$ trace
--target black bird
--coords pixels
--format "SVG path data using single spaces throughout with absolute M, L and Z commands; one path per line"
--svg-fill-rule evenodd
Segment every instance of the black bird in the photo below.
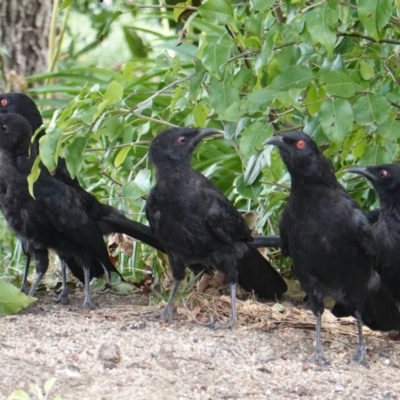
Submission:
M 231 315 L 228 322 L 217 327 L 233 328 L 237 322 L 235 302 L 236 298 L 236 283 L 239 282 L 246 290 L 252 290 L 261 297 L 272 299 L 279 298 L 287 289 L 285 282 L 278 273 L 259 252 L 249 246 L 253 239 L 244 219 L 223 194 L 206 178 L 191 167 L 190 163 L 193 152 L 203 138 L 219 132 L 213 129 L 173 128 L 162 132 L 152 142 L 149 149 L 149 160 L 154 164 L 156 171 L 156 184 L 151 191 L 146 202 L 146 215 L 157 238 L 165 249 L 170 261 L 175 282 L 166 307 L 162 315 L 162 321 L 172 321 L 172 302 L 180 281 L 183 279 L 186 265 L 193 270 L 196 263 L 209 267 L 214 267 L 223 273 L 230 287 L 231 293 Z
M 130 220 L 111 206 L 100 203 L 93 195 L 85 191 L 80 185 L 77 179 L 72 179 L 67 169 L 65 160 L 61 158 L 53 176 L 62 183 L 74 189 L 79 194 L 82 203 L 89 218 L 96 223 L 99 229 L 104 236 L 113 232 L 123 233 L 134 238 L 159 250 L 163 251 L 163 249 L 157 240 L 149 227 L 138 222 Z M 38 131 L 30 149 L 33 160 L 39 153 L 39 139 L 46 133 L 43 128 L 39 131 L 43 124 L 42 118 L 33 100 L 24 94 L 20 93 L 8 93 L 6 94 L 0 94 L 0 114 L 7 113 L 15 113 L 24 116 L 30 124 L 33 132 Z M 84 279 L 82 270 L 73 259 L 66 259 L 66 263 L 74 275 L 83 282 Z M 38 277 L 30 292 L 31 296 L 36 288 L 47 269 L 42 258 L 41 262 L 36 264 Z M 95 259 L 92 264 L 91 277 L 99 277 L 104 274 L 104 270 L 101 264 Z M 63 303 L 67 303 L 65 276 L 65 263 L 62 263 L 63 281 L 63 290 L 60 298 Z M 26 283 L 29 266 L 30 258 L 28 253 L 24 275 L 22 289 L 26 289 Z M 42 166 L 42 172 L 46 169 Z
M 397 302 L 400 303 L 400 256 L 399 252 L 400 244 L 400 166 L 395 164 L 385 164 L 385 165 L 362 167 L 352 167 L 347 169 L 347 172 L 357 173 L 365 177 L 371 182 L 378 195 L 380 203 L 380 209 L 375 223 L 371 226 L 374 236 L 379 248 L 381 261 L 379 271 L 382 281 L 390 291 Z
M 330 296 L 352 311 L 357 320 L 359 343 L 353 361 L 366 364 L 366 352 L 362 332 L 362 320 L 367 324 L 379 326 L 383 330 L 400 329 L 400 314 L 394 301 L 383 284 L 376 269 L 379 264 L 379 253 L 368 220 L 357 205 L 338 182 L 330 163 L 324 156 L 310 137 L 298 130 L 283 135 L 270 138 L 265 143 L 278 147 L 280 155 L 291 176 L 291 192 L 280 222 L 281 251 L 283 255 L 292 257 L 295 272 L 308 298 L 308 304 L 317 318 L 315 362 L 326 364 L 321 347 L 321 317 L 324 311 L 323 297 Z
M 1 114 L 0 119 L 0 201 L 1 209 L 10 228 L 22 239 L 28 253 L 33 256 L 37 262 L 48 263 L 47 254 L 47 248 L 54 249 L 62 261 L 72 259 L 84 270 L 85 294 L 84 308 L 93 308 L 90 297 L 90 271 L 94 260 L 98 261 L 107 273 L 116 270 L 109 258 L 102 234 L 96 223 L 92 221 L 86 210 L 86 206 L 79 193 L 72 187 L 67 185 L 48 174 L 41 173 L 33 188 L 34 198 L 29 194 L 27 178 L 31 169 L 33 162 L 29 155 L 31 127 L 28 121 L 23 117 L 17 114 Z

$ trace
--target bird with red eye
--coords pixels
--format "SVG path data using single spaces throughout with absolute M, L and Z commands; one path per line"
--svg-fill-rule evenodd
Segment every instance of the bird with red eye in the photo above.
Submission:
M 183 144 L 182 145 L 186 143 L 186 137 L 184 136 L 179 136 L 177 140 L 179 144 Z
M 8 104 L 8 102 L 6 98 L 2 98 L 0 101 L 0 105 L 3 107 L 6 107 Z
M 379 170 L 379 176 L 382 178 L 384 178 L 388 176 L 388 171 L 384 169 L 380 169 L 382 170 Z
M 298 140 L 296 143 L 296 147 L 299 149 L 303 149 L 304 148 L 306 144 L 304 140 Z

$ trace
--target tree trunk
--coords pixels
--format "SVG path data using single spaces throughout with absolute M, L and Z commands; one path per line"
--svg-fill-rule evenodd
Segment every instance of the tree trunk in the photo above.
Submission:
M 23 91 L 27 85 L 25 77 L 33 74 L 45 72 L 47 68 L 48 39 L 53 0 L 0 0 L 0 44 L 3 50 L 0 54 L 0 58 L 3 78 L 2 91 Z

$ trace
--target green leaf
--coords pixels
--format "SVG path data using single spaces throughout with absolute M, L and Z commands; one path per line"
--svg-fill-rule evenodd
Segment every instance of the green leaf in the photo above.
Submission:
M 115 81 L 111 81 L 106 91 L 103 96 L 103 101 L 107 103 L 108 104 L 114 104 L 122 100 L 124 90 L 122 85 L 119 82 Z
M 246 170 L 244 176 L 244 184 L 247 185 L 252 185 L 259 175 L 261 171 L 264 167 L 265 166 L 264 157 L 263 153 L 257 153 L 252 155 L 251 155 L 248 161 L 246 166 Z
M 198 7 L 198 11 L 202 18 L 210 22 L 219 24 L 224 25 L 229 23 L 233 18 L 233 8 L 231 2 L 227 0 L 209 0 L 205 3 Z
M 124 294 L 132 294 L 134 290 L 134 286 L 127 282 L 120 282 L 122 283 L 114 284 L 112 287 L 112 291 L 117 293 Z
M 377 126 L 377 131 L 379 135 L 387 140 L 391 141 L 395 141 L 399 139 L 400 139 L 400 122 L 393 118 L 393 119 L 390 118 L 381 124 Z
M 114 166 L 117 168 L 124 162 L 131 148 L 131 146 L 125 146 L 127 147 L 123 147 L 118 153 L 114 161 Z
M 113 13 L 111 18 L 106 25 L 100 34 L 100 37 L 102 37 L 107 31 L 109 27 L 123 12 L 120 10 L 118 10 Z
M 17 313 L 21 310 L 25 308 L 29 305 L 36 301 L 37 299 L 26 295 L 13 285 L 11 283 L 0 281 L 0 314 L 9 315 Z
M 389 117 L 391 107 L 389 103 L 384 96 L 379 93 L 374 94 L 368 93 L 359 97 L 353 105 L 353 109 L 355 121 L 361 125 L 366 125 L 375 123 L 380 124 L 386 121 Z
M 149 193 L 151 189 L 151 171 L 148 169 L 143 169 L 139 171 L 134 180 L 134 183 L 142 190 L 145 195 L 149 194 Z
M 264 149 L 263 142 L 273 134 L 273 128 L 271 124 L 267 124 L 263 121 L 257 121 L 246 128 L 243 132 L 241 136 L 239 144 L 240 150 L 246 160 L 253 154 L 257 151 L 260 151 Z
M 223 114 L 228 107 L 235 102 L 239 101 L 239 93 L 238 89 L 229 82 L 227 78 L 221 81 L 214 78 L 210 82 L 209 95 L 209 99 L 212 106 L 218 114 Z
M 375 146 L 368 146 L 368 147 L 366 151 L 359 161 L 360 165 L 370 166 L 371 165 L 378 165 L 390 163 L 392 162 L 391 157 L 389 153 L 386 149 L 381 146 L 377 145 L 373 145 Z
M 46 135 L 40 138 L 39 142 L 40 156 L 43 163 L 49 171 L 54 171 L 56 167 L 56 164 L 60 150 L 62 133 L 61 129 L 55 128 L 56 129 L 47 130 Z
M 236 184 L 236 188 L 238 192 L 242 197 L 254 200 L 258 200 L 259 196 L 261 192 L 262 188 L 261 184 L 257 184 L 247 185 L 244 182 L 244 177 L 242 176 L 237 180 Z
M 22 390 L 16 390 L 12 392 L 8 400 L 30 400 L 30 397 L 28 393 Z
M 307 92 L 306 100 L 307 108 L 307 109 L 311 116 L 314 116 L 319 110 L 323 101 L 326 99 L 326 95 L 325 91 L 322 87 L 318 87 L 314 85 L 311 85 Z
M 336 33 L 333 27 L 337 24 L 338 19 L 338 15 L 336 11 L 330 8 L 325 4 L 321 6 L 316 7 L 307 13 L 306 18 L 306 23 L 307 29 L 315 43 L 320 43 L 326 48 L 328 55 L 333 56 L 333 51 L 336 41 Z
M 123 79 L 127 82 L 129 82 L 133 80 L 135 71 L 137 64 L 137 62 L 135 61 L 128 61 L 125 65 L 123 71 Z
M 359 86 L 349 77 L 345 73 L 341 71 L 336 70 L 336 71 L 323 71 L 320 77 L 320 81 L 325 84 L 324 89 L 328 94 L 342 97 L 347 98 L 354 96 Z
M 175 22 L 179 22 L 180 17 L 183 12 L 185 12 L 185 8 L 182 8 L 188 6 L 188 2 L 181 2 L 175 4 L 175 7 L 178 6 L 179 8 L 175 8 L 173 10 L 173 18 Z M 181 8 L 179 7 L 183 7 Z
M 72 0 L 63 0 L 62 5 L 61 3 L 60 9 L 63 10 L 67 8 L 72 2 Z
M 27 178 L 28 184 L 28 190 L 31 196 L 34 197 L 34 191 L 33 186 L 39 177 L 41 172 L 39 165 L 41 161 L 40 156 L 37 156 L 32 166 L 31 172 L 30 173 Z
M 377 41 L 380 39 L 379 32 L 389 21 L 391 14 L 392 3 L 391 0 L 357 0 L 357 10 L 358 16 L 360 20 L 369 34 Z
M 274 78 L 271 83 L 270 88 L 276 89 L 280 91 L 284 91 L 295 88 L 299 88 L 301 89 L 306 88 L 309 83 L 314 76 L 310 68 L 300 65 L 291 65 L 281 73 Z
M 275 0 L 250 0 L 250 8 L 256 11 L 262 11 L 267 8 L 272 6 L 275 2 Z
M 210 110 L 206 106 L 204 103 L 200 102 L 198 103 L 197 103 L 193 109 L 193 113 L 194 119 L 195 121 L 194 126 L 203 128 L 206 124 L 207 118 L 209 116 Z
M 353 119 L 353 111 L 350 103 L 346 100 L 338 98 L 332 98 L 324 101 L 319 111 L 319 119 L 323 130 L 327 137 L 336 143 L 341 144 L 352 127 Z
M 67 168 L 72 178 L 74 178 L 77 172 L 80 168 L 83 156 L 84 151 L 86 148 L 88 140 L 88 136 L 76 136 L 73 140 L 67 147 L 65 151 L 65 157 Z
M 51 378 L 45 382 L 44 387 L 45 393 L 48 394 L 50 392 L 54 385 L 57 379 L 58 378 Z
M 231 47 L 232 43 L 225 40 L 220 39 L 215 42 L 208 43 L 203 50 L 202 57 L 202 61 L 204 66 L 210 73 L 218 78 L 221 78 L 226 63 L 231 53 Z
M 364 60 L 361 60 L 360 63 L 360 73 L 363 79 L 366 80 L 370 80 L 374 78 L 375 76 L 375 71 L 373 66 L 369 64 Z

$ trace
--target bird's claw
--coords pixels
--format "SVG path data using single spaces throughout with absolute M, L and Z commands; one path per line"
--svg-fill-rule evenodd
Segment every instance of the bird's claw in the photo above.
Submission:
M 59 297 L 57 298 L 56 303 L 59 303 L 63 305 L 68 305 L 69 303 L 69 301 L 68 294 L 60 293 Z
M 98 309 L 99 307 L 96 303 L 89 301 L 91 302 L 84 302 L 84 303 L 81 308 L 83 310 L 89 311 Z
M 219 321 L 212 321 L 212 323 L 210 323 L 210 327 L 215 330 L 224 329 L 236 329 L 237 327 L 237 321 L 234 319 L 229 319 L 226 323 L 222 323 Z
M 320 353 L 316 353 L 313 358 L 313 362 L 317 365 L 323 367 L 327 367 L 331 365 L 331 363 Z

